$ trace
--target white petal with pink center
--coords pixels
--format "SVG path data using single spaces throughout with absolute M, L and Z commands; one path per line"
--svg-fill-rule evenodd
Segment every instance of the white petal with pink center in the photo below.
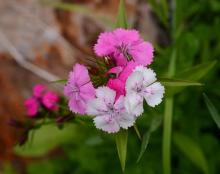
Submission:
M 165 91 L 164 86 L 161 85 L 161 83 L 157 82 L 156 75 L 153 70 L 142 66 L 137 66 L 134 71 L 128 78 L 126 82 L 126 98 L 133 98 L 131 102 L 129 99 L 126 103 L 127 103 L 126 110 L 129 112 L 137 110 L 142 110 L 136 106 L 138 102 L 134 102 L 140 100 L 139 97 L 144 98 L 149 106 L 154 107 L 162 102 L 163 95 Z M 142 106 L 143 108 L 143 103 Z
M 109 133 L 115 133 L 119 131 L 121 127 L 122 128 L 126 129 L 134 124 L 135 120 L 135 115 L 128 113 L 125 108 L 124 103 L 124 97 L 122 96 L 117 99 L 117 101 L 115 101 L 116 93 L 115 91 L 107 87 L 99 87 L 96 91 L 96 98 L 92 100 L 89 101 L 87 107 L 87 114 L 93 116 L 94 116 L 94 121 L 96 128 L 100 129 Z

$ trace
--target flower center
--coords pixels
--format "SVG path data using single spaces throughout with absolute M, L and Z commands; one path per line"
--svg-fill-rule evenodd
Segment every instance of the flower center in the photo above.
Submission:
M 75 86 L 72 87 L 72 92 L 75 93 L 81 92 L 80 91 L 79 87 Z
M 146 88 L 146 93 L 149 95 L 153 95 L 154 93 L 153 89 L 152 88 L 148 88 L 147 90 Z
M 143 89 L 143 85 L 136 84 L 133 89 L 135 92 L 139 94 L 142 93 Z
M 120 51 L 127 60 L 128 61 L 134 60 L 133 59 L 132 57 L 129 53 L 128 45 L 127 45 L 123 43 L 121 45 L 116 48 L 119 50 L 119 53 Z

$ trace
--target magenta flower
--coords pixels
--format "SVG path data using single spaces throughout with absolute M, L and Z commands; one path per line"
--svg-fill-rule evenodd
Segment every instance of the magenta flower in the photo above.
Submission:
M 49 91 L 45 93 L 42 99 L 42 103 L 47 109 L 52 110 L 57 110 L 58 108 L 58 106 L 59 98 L 57 94 L 51 91 Z
M 39 106 L 38 102 L 35 98 L 31 97 L 31 98 L 26 99 L 24 103 L 24 105 L 26 109 L 27 114 L 29 117 L 33 117 L 36 116 L 39 108 Z
M 150 42 L 145 42 L 140 36 L 137 30 L 126 29 L 122 29 L 120 28 L 111 32 L 107 32 L 101 33 L 96 44 L 94 48 L 96 54 L 103 57 L 108 56 L 113 58 L 118 66 L 125 66 L 128 62 L 132 60 L 136 62 L 141 65 L 145 66 L 151 64 L 151 63 L 153 59 L 153 47 Z
M 85 66 L 78 64 L 76 64 L 73 69 L 74 70 L 70 72 L 69 76 L 68 81 L 64 88 L 64 94 L 68 97 L 69 101 L 68 103 L 70 110 L 76 113 L 85 114 L 87 102 L 95 97 L 95 89 L 92 84 L 89 76 L 87 68 Z
M 121 95 L 124 96 L 125 94 L 125 85 L 120 79 L 116 78 L 117 79 L 109 79 L 109 82 L 108 80 L 107 86 L 111 89 L 113 89 L 116 93 L 116 99 L 118 99 Z
M 119 66 L 113 68 L 108 71 L 109 72 L 107 73 L 112 75 L 112 78 L 110 78 L 107 84 L 108 87 L 116 91 L 116 99 L 118 99 L 121 95 L 125 96 L 125 87 L 126 81 L 128 77 L 133 71 L 138 64 L 132 61 L 130 61 L 124 68 Z
M 47 87 L 46 86 L 41 84 L 38 84 L 34 86 L 32 92 L 33 90 L 33 96 L 39 98 L 41 98 L 42 97 L 44 92 L 46 91 Z

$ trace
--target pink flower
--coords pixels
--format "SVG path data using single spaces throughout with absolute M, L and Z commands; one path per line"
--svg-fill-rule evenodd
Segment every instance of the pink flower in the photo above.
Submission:
M 95 52 L 98 56 L 109 56 L 113 58 L 118 66 L 125 66 L 129 61 L 133 60 L 139 64 L 144 66 L 147 65 L 151 64 L 151 63 L 153 59 L 153 47 L 150 42 L 145 42 L 140 36 L 137 30 L 125 29 L 120 28 L 111 32 L 107 32 L 101 33 L 96 44 L 94 48 Z
M 39 98 L 41 98 L 42 97 L 44 92 L 46 91 L 47 87 L 46 86 L 41 84 L 38 84 L 34 86 L 32 92 L 33 90 L 33 96 Z
M 109 79 L 108 83 L 107 84 L 108 87 L 116 91 L 116 99 L 118 99 L 121 95 L 125 96 L 125 87 L 126 81 L 128 77 L 133 71 L 138 64 L 132 61 L 130 61 L 124 68 L 119 66 L 113 68 L 108 71 L 108 74 L 111 74 L 113 77 Z
M 119 131 L 121 127 L 122 128 L 126 129 L 134 124 L 136 118 L 134 115 L 127 113 L 125 108 L 124 105 L 124 98 L 123 96 L 119 97 L 115 102 L 116 96 L 116 92 L 113 90 L 107 87 L 99 87 L 96 91 L 96 98 L 88 102 L 87 113 L 88 114 L 92 116 L 94 116 L 94 121 L 96 128 L 100 129 L 109 133 L 115 133 Z
M 69 101 L 69 103 L 68 104 L 71 111 L 82 114 L 86 114 L 85 113 L 87 102 L 95 97 L 95 89 L 92 84 L 89 76 L 87 68 L 85 66 L 78 64 L 76 64 L 73 69 L 74 70 L 70 72 L 69 76 L 68 81 L 64 88 L 64 94 L 68 97 Z
M 42 103 L 47 109 L 52 110 L 57 110 L 58 108 L 58 104 L 57 106 L 59 99 L 59 98 L 57 94 L 51 91 L 47 92 L 46 92 L 43 97 L 42 99 Z
M 26 99 L 24 103 L 25 109 L 26 107 L 27 114 L 29 117 L 33 117 L 36 116 L 39 108 L 39 105 L 36 99 L 32 97 L 27 99 Z

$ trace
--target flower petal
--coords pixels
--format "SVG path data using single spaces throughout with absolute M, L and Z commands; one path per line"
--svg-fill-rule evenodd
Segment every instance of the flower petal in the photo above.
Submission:
M 118 99 L 121 95 L 125 95 L 125 85 L 121 80 L 117 79 L 109 79 L 108 83 L 107 84 L 108 87 L 116 91 L 116 99 Z
M 89 115 L 95 116 L 99 116 L 103 115 L 103 112 L 104 114 L 107 110 L 106 104 L 101 100 L 96 98 L 97 99 L 95 99 L 88 101 L 87 106 L 86 113 Z
M 89 100 L 94 98 L 95 96 L 95 89 L 90 81 L 89 83 L 85 85 L 80 87 L 80 96 L 82 96 L 85 100 Z
M 117 121 L 110 116 L 108 115 L 104 116 L 99 116 L 94 118 L 94 121 L 96 128 L 100 129 L 109 133 L 114 133 L 118 132 L 120 128 L 118 123 L 116 122 Z
M 73 98 L 69 100 L 68 105 L 71 111 L 76 113 L 85 114 L 86 109 L 86 105 L 85 101 L 81 100 L 77 100 L 74 98 Z
M 114 43 L 115 43 L 113 34 L 111 33 L 113 32 L 105 32 L 100 34 L 98 40 L 96 45 L 95 43 L 94 50 L 96 54 L 96 55 L 101 56 L 105 56 L 110 55 L 113 51 L 114 53 Z
M 111 73 L 116 74 L 116 77 L 118 77 L 119 73 L 122 73 L 120 72 L 124 69 L 123 68 L 122 66 L 117 66 L 112 68 L 106 73 L 111 74 Z
M 134 92 L 137 93 L 137 88 L 140 88 L 138 89 L 142 88 L 143 84 L 143 76 L 141 72 L 133 72 L 128 78 L 126 82 L 126 94 Z
M 80 87 L 88 83 L 89 81 L 90 83 L 90 78 L 88 73 L 88 69 L 83 65 L 77 63 L 77 65 L 76 63 L 73 69 L 73 75 L 75 80 L 75 84 L 79 85 L 77 86 Z
M 120 115 L 117 119 L 118 122 L 120 126 L 121 127 L 125 129 L 127 129 L 129 127 L 133 126 L 135 122 L 136 118 L 135 119 L 134 115 L 126 113 L 125 111 L 124 113 Z
M 125 109 L 124 104 L 124 96 L 120 96 L 116 101 L 114 105 L 114 108 L 121 111 Z
M 132 44 L 130 43 L 135 42 L 139 40 L 140 38 L 139 32 L 137 30 L 131 29 L 129 30 L 121 28 L 119 28 L 115 30 L 114 29 L 113 34 L 115 38 L 116 43 L 119 45 L 123 43 L 126 44 Z
M 143 97 L 140 96 L 134 93 L 130 93 L 126 95 L 124 103 L 127 113 L 134 115 L 137 117 L 141 115 L 144 111 L 143 106 Z
M 136 62 L 140 64 L 145 66 L 151 64 L 153 60 L 153 46 L 148 42 L 140 41 L 138 44 L 132 45 L 132 50 L 131 48 L 130 53 L 133 57 Z
M 163 86 L 158 82 L 156 82 L 146 88 L 144 91 L 144 97 L 148 105 L 154 107 L 159 104 L 161 103 L 165 90 L 164 86 Z
M 131 61 L 129 62 L 128 62 L 126 66 L 124 68 L 122 72 L 120 73 L 119 78 L 121 81 L 125 83 L 127 79 L 134 70 L 136 66 L 137 68 L 138 64 L 136 62 L 132 61 Z
M 105 103 L 107 104 L 105 105 L 114 104 L 115 99 L 116 95 L 116 92 L 108 87 L 103 87 L 105 86 L 101 87 L 100 87 L 96 89 L 96 94 L 97 98 L 101 100 Z
M 141 72 L 143 74 L 144 80 L 143 82 L 144 86 L 147 86 L 153 83 L 158 79 L 156 79 L 156 75 L 155 73 L 152 69 L 144 67 L 145 66 L 137 66 L 134 71 L 135 72 Z
M 39 108 L 39 104 L 37 100 L 35 99 L 37 98 L 31 97 L 27 99 L 26 99 L 24 103 L 24 105 L 26 109 L 27 114 L 29 117 L 33 117 L 36 116 Z

